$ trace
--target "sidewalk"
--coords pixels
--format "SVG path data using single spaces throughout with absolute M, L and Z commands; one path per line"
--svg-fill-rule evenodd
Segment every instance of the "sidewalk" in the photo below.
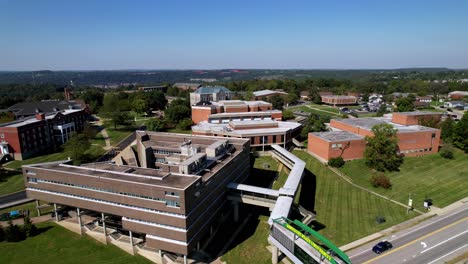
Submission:
M 341 251 L 348 251 L 375 240 L 381 237 L 390 235 L 391 234 L 411 227 L 415 225 L 436 215 L 443 215 L 448 213 L 468 203 L 468 196 L 462 199 L 443 208 L 432 207 L 432 210 L 424 214 L 411 219 L 386 229 L 370 235 L 340 247 Z

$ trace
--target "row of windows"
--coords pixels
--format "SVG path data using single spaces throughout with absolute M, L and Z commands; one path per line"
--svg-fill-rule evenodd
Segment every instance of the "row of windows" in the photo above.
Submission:
M 155 149 L 154 148 L 153 153 L 156 154 L 171 155 L 176 154 L 180 154 L 180 152 L 167 150 L 161 149 Z
M 342 148 L 342 144 L 332 144 L 332 148 Z
M 68 183 L 55 181 L 28 177 L 28 179 L 27 177 L 28 182 L 37 183 L 50 183 L 59 185 L 75 187 L 76 188 L 88 190 L 92 190 L 109 193 L 116 194 L 133 197 L 142 199 L 155 200 L 153 201 L 163 202 L 167 205 L 169 206 L 180 207 L 180 206 L 179 202 L 164 199 L 155 197 L 151 197 L 142 195 L 123 192 L 118 192 L 111 190 L 107 189 L 103 189 L 90 186 L 75 184 Z M 172 196 L 176 197 L 180 197 L 177 195 L 172 195 Z
M 184 217 L 184 215 L 170 212 L 157 210 L 149 208 L 142 207 L 126 204 L 119 203 L 110 201 L 93 198 L 82 196 L 71 194 L 55 191 L 54 191 L 45 190 L 37 188 L 29 187 L 26 189 L 56 195 L 60 195 L 66 197 L 76 198 L 78 199 L 97 202 L 114 206 L 124 207 L 139 210 L 148 212 L 152 212 L 160 214 L 165 215 L 180 217 Z
M 401 151 L 399 152 L 405 154 L 410 153 L 424 152 L 428 152 L 432 151 L 432 148 L 426 148 L 425 149 L 421 149 L 407 150 Z
M 123 220 L 140 223 L 148 225 L 156 226 L 164 228 L 178 230 L 176 231 L 186 232 L 186 229 L 169 225 L 162 224 L 158 223 L 151 222 L 143 220 L 131 218 L 129 217 L 123 217 Z

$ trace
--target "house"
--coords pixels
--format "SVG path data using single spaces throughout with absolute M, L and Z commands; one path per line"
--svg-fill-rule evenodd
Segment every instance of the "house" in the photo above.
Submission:
M 453 91 L 448 94 L 448 98 L 452 99 L 453 100 L 458 100 L 468 96 L 468 91 Z

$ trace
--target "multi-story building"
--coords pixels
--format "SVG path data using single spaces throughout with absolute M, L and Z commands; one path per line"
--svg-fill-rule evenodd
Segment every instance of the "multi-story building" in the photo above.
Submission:
M 54 150 L 68 140 L 73 132 L 78 132 L 82 131 L 88 116 L 87 112 L 83 109 L 70 109 L 48 114 L 42 113 L 38 113 L 33 117 L 21 119 L 6 123 L 0 124 L 0 156 L 9 156 L 19 160 L 25 159 L 33 156 L 37 154 L 46 153 Z
M 334 106 L 339 105 L 352 105 L 357 103 L 357 97 L 353 96 L 337 95 L 323 95 L 322 97 L 321 95 L 322 103 L 329 104 Z
M 247 101 L 231 100 L 229 101 L 223 101 L 207 103 L 203 105 L 192 105 L 192 121 L 197 124 L 203 121 L 207 121 L 210 123 L 228 123 L 231 121 L 254 120 L 282 120 L 282 111 L 274 110 L 271 103 L 260 101 Z
M 24 102 L 18 103 L 8 108 L 7 111 L 12 113 L 15 117 L 15 119 L 20 119 L 28 117 L 32 117 L 39 113 L 42 113 L 47 115 L 57 113 L 66 110 L 71 110 L 82 109 L 88 112 L 88 108 L 83 100 L 77 99 L 72 101 L 62 100 L 45 100 L 37 102 Z
M 281 145 L 286 148 L 292 145 L 292 139 L 300 135 L 302 125 L 296 122 L 286 122 L 271 120 L 245 120 L 243 121 L 231 121 L 228 123 L 210 123 L 206 121 L 200 122 L 199 124 L 192 127 L 192 134 L 202 135 L 219 136 L 231 138 L 246 138 L 250 140 L 250 145 L 252 148 L 261 149 L 269 148 L 270 145 L 275 144 Z
M 391 118 L 364 118 L 342 119 L 332 119 L 330 123 L 331 132 L 324 132 L 310 133 L 308 137 L 308 151 L 323 160 L 327 161 L 331 158 L 335 158 L 340 156 L 345 160 L 358 159 L 363 158 L 365 147 L 365 136 L 373 136 L 372 128 L 376 125 L 381 124 L 391 124 L 397 131 L 398 144 L 400 153 L 406 156 L 418 156 L 438 152 L 440 140 L 440 130 L 433 128 L 420 125 L 424 121 L 434 120 L 434 122 L 439 122 L 442 114 L 431 112 L 402 112 L 400 113 L 393 113 Z
M 191 105 L 197 105 L 212 102 L 217 102 L 223 100 L 231 100 L 235 94 L 225 87 L 221 86 L 215 86 L 213 87 L 202 87 L 198 88 L 195 92 L 190 93 L 190 101 Z
M 228 184 L 241 182 L 249 176 L 250 155 L 249 140 L 164 133 L 137 131 L 136 150 L 130 146 L 126 151 L 133 154 L 139 166 L 118 165 L 120 163 L 96 163 L 79 166 L 70 165 L 66 162 L 47 163 L 23 166 L 23 172 L 26 184 L 26 191 L 29 198 L 47 201 L 57 204 L 70 206 L 114 216 L 121 219 L 121 229 L 140 234 L 145 237 L 145 247 L 186 255 L 196 248 L 199 241 L 207 235 L 213 222 L 217 220 L 227 201 L 226 194 Z

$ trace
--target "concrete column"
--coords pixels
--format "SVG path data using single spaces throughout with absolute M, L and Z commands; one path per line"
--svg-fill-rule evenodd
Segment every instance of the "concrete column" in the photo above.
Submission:
M 237 222 L 239 221 L 239 204 L 238 202 L 234 202 L 233 204 L 234 208 L 234 221 Z
M 272 264 L 278 264 L 278 254 L 279 256 L 278 252 L 279 254 L 278 250 L 279 251 L 277 247 L 272 245 L 271 247 L 272 251 Z
M 161 249 L 160 249 L 158 253 L 161 260 L 161 263 L 163 263 L 163 253 Z
M 36 202 L 36 208 L 38 216 L 41 216 L 41 212 L 39 208 L 40 204 L 39 200 L 34 201 Z
M 130 244 L 132 249 L 133 254 L 135 254 L 133 239 L 133 236 L 132 231 L 129 231 L 130 240 Z
M 56 222 L 60 221 L 59 220 L 57 212 L 57 206 L 55 202 L 54 204 L 54 210 Z
M 197 242 L 197 248 L 196 246 L 198 252 L 200 249 L 200 241 Z
M 188 264 L 187 257 L 187 255 L 184 255 L 184 264 Z
M 106 242 L 107 245 L 107 233 L 105 221 L 105 217 L 104 213 L 101 213 L 102 220 L 103 226 L 103 230 L 104 238 Z
M 81 235 L 82 233 L 82 224 L 80 212 L 80 208 L 77 208 L 77 214 L 79 229 Z

